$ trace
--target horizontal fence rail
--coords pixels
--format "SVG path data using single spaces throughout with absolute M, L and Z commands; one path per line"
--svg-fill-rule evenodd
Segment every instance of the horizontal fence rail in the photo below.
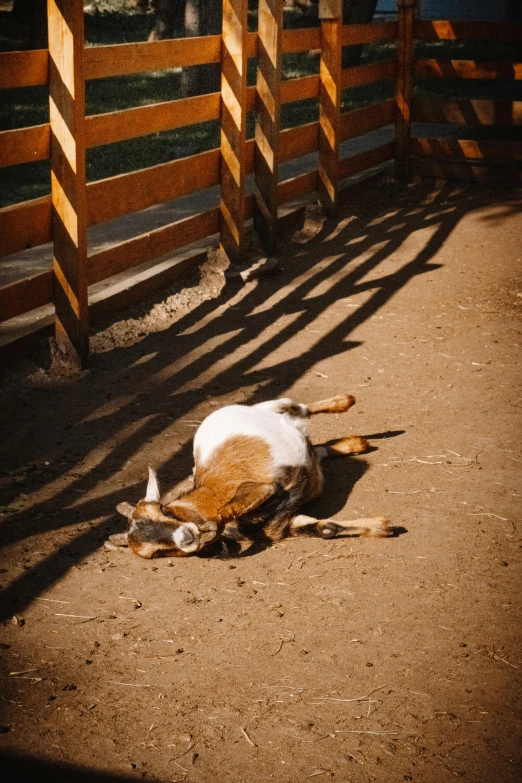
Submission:
M 242 250 L 243 222 L 250 218 L 276 243 L 277 208 L 317 191 L 327 212 L 336 212 L 342 182 L 395 161 L 396 175 L 407 178 L 412 174 L 480 181 L 520 181 L 521 142 L 495 136 L 500 129 L 518 129 L 522 123 L 522 102 L 515 100 L 429 96 L 414 89 L 430 80 L 456 79 L 463 84 L 476 80 L 514 82 L 522 80 L 522 61 L 444 58 L 442 48 L 430 49 L 431 43 L 460 41 L 514 44 L 522 40 L 522 24 L 417 20 L 414 0 L 397 0 L 398 20 L 344 26 L 340 15 L 320 20 L 319 28 L 283 29 L 277 0 L 259 0 L 259 32 L 246 30 L 245 0 L 229 0 L 222 35 L 86 47 L 75 37 L 83 27 L 83 4 L 78 0 L 62 4 L 49 0 L 53 37 L 51 50 L 0 53 L 0 90 L 51 86 L 51 122 L 0 132 L 0 169 L 49 159 L 52 171 L 53 193 L 0 209 L 0 258 L 51 242 L 62 264 L 0 287 L 0 322 L 7 322 L 32 310 L 55 303 L 74 278 L 68 255 L 75 244 L 75 218 L 80 232 L 75 252 L 82 269 L 80 284 L 85 289 L 221 232 L 223 249 L 235 244 L 232 261 Z M 222 91 L 86 115 L 81 90 L 75 98 L 75 125 L 64 119 L 70 110 L 63 87 L 71 67 L 80 83 L 210 64 L 221 65 Z M 60 180 L 65 170 L 57 155 L 82 161 L 87 150 L 208 122 L 221 123 L 221 147 L 87 183 L 80 178 Z M 221 204 L 87 254 L 86 227 L 106 223 L 217 185 L 221 190 Z M 395 86 L 395 96 L 342 112 L 345 92 L 388 82 Z M 280 128 L 280 106 L 314 99 L 319 107 L 319 120 L 284 129 Z M 281 77 L 282 56 L 319 52 L 320 72 L 287 79 Z M 344 47 L 380 46 L 379 60 L 341 67 Z M 278 166 L 311 154 L 319 154 L 316 167 L 281 180 Z M 394 139 L 357 151 L 357 139 L 387 126 L 394 128 Z M 434 129 L 433 137 L 414 137 L 412 130 L 421 121 Z M 246 84 L 247 62 L 256 58 L 256 86 Z M 246 139 L 247 113 L 256 116 L 255 138 Z M 491 129 L 492 138 L 473 140 L 469 128 Z M 245 176 L 255 176 L 256 194 L 246 195 Z M 414 41 L 421 42 L 429 55 L 415 58 Z M 85 341 L 75 347 L 69 336 L 82 364 L 86 362 Z M 345 158 L 340 149 L 345 142 L 356 151 Z M 80 330 L 86 334 L 86 310 L 82 310 Z M 74 47 L 66 49 L 66 39 L 72 29 Z M 61 50 L 64 58 L 58 69 L 53 59 Z M 451 139 L 436 128 L 452 126 Z M 68 151 L 69 137 L 76 152 Z M 223 231 L 230 233 L 223 245 Z

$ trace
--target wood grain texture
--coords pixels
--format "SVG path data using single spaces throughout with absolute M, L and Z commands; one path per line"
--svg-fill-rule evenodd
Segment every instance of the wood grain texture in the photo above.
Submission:
M 381 62 L 366 64 L 344 69 L 343 68 L 341 84 L 342 89 L 352 88 L 382 80 L 396 78 L 397 74 L 397 64 L 395 60 L 387 60 Z
M 0 257 L 7 256 L 27 248 L 33 247 L 50 242 L 52 237 L 51 218 L 51 196 L 44 196 L 39 198 L 6 207 L 0 209 Z
M 319 123 L 315 122 L 284 130 L 280 133 L 279 146 L 279 162 L 281 162 L 299 157 L 303 155 L 317 151 L 319 142 Z
M 48 68 L 49 54 L 47 49 L 38 50 L 5 52 L 0 53 L 0 89 L 44 85 L 48 84 Z
M 479 62 L 471 60 L 454 60 L 426 59 L 417 61 L 415 65 L 415 75 L 419 77 L 433 77 L 479 79 L 489 79 L 522 80 L 522 63 L 498 62 Z
M 321 32 L 319 27 L 315 28 L 295 29 L 284 30 L 282 36 L 282 51 L 284 54 L 298 51 L 306 51 L 320 49 L 321 43 Z
M 87 366 L 89 346 L 86 261 L 87 257 L 85 127 L 85 86 L 83 66 L 84 42 L 83 2 L 79 0 L 48 0 L 49 53 L 49 89 L 51 144 L 51 182 L 53 250 L 54 256 L 55 328 L 56 340 L 62 346 L 68 362 L 72 365 Z
M 522 122 L 522 101 L 496 100 L 488 100 L 417 98 L 413 99 L 413 121 L 430 122 L 436 122 L 477 125 L 520 126 Z
M 282 57 L 283 20 L 283 6 L 278 0 L 259 0 L 258 13 L 258 36 L 256 94 L 256 113 L 254 158 L 255 196 L 253 217 L 254 227 L 263 246 L 268 254 L 276 250 L 278 239 L 278 179 L 281 95 L 280 97 Z
M 101 114 L 86 117 L 86 144 L 87 148 L 174 129 L 211 120 L 218 120 L 220 115 L 220 93 L 214 93 L 205 95 L 154 104 Z
M 339 147 L 341 139 L 341 110 L 342 68 L 341 64 L 343 27 L 341 16 L 336 19 L 326 19 L 321 22 L 322 37 L 321 42 L 319 123 L 319 197 L 326 213 L 330 216 L 335 215 L 338 206 L 337 201 L 339 182 Z
M 360 173 L 394 158 L 394 143 L 390 142 L 370 150 L 342 159 L 339 165 L 339 175 L 340 179 L 346 178 Z
M 280 87 L 280 97 L 281 103 L 287 103 L 317 97 L 319 96 L 320 83 L 320 79 L 319 75 L 313 75 L 282 81 Z
M 206 212 L 195 215 L 137 236 L 108 249 L 102 250 L 88 257 L 88 280 L 90 285 L 176 250 L 205 237 L 216 233 L 219 229 L 219 209 L 215 208 Z
M 488 162 L 494 162 L 503 161 L 507 163 L 518 160 L 522 160 L 522 141 L 453 139 L 439 138 L 417 138 L 412 141 L 412 154 L 423 157 L 450 157 L 481 160 Z
M 341 114 L 341 142 L 366 133 L 377 128 L 393 123 L 395 116 L 395 102 L 392 98 L 385 101 Z
M 239 0 L 223 0 L 222 58 L 221 83 L 221 144 L 219 177 L 221 185 L 220 216 L 220 243 L 221 251 L 233 264 L 242 258 L 244 233 L 245 211 L 247 82 L 247 53 L 246 49 L 247 17 L 247 5 Z
M 54 278 L 52 270 L 48 270 L 1 287 L 0 288 L 0 322 L 3 322 L 36 308 L 52 303 L 54 298 Z
M 413 171 L 422 176 L 448 180 L 467 181 L 504 187 L 518 186 L 522 185 L 522 170 L 511 167 L 504 167 L 489 165 L 478 166 L 471 163 L 447 161 L 439 161 L 423 158 L 413 158 Z
M 25 128 L 4 131 L 0 131 L 0 168 L 30 162 L 47 159 L 50 157 L 50 128 L 49 123 Z
M 408 180 L 411 174 L 411 135 L 412 113 L 412 98 L 414 74 L 414 35 L 413 30 L 416 6 L 412 0 L 397 0 L 398 24 L 397 59 L 396 103 L 395 124 L 395 177 Z
M 314 170 L 288 179 L 283 181 L 278 184 L 278 202 L 280 206 L 293 201 L 318 189 L 318 171 Z
M 168 39 L 160 41 L 120 44 L 85 48 L 85 76 L 87 80 L 174 68 L 209 63 L 219 62 L 221 55 L 221 36 L 214 35 L 194 38 Z
M 352 24 L 343 26 L 342 41 L 342 46 L 347 46 L 384 41 L 396 40 L 398 36 L 398 29 L 397 22 L 383 21 L 385 22 L 374 22 L 366 24 Z
M 215 149 L 203 153 L 90 183 L 87 187 L 87 224 L 93 225 L 108 221 L 125 214 L 139 211 L 155 204 L 171 200 L 183 195 L 218 184 L 219 180 L 219 150 Z

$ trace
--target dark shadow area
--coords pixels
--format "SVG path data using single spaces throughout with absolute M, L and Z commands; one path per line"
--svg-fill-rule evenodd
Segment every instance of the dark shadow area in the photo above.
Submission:
M 302 513 L 321 519 L 327 519 L 339 513 L 344 507 L 355 485 L 361 479 L 368 469 L 367 464 L 363 458 L 345 456 L 326 459 L 322 462 L 322 466 L 324 478 L 324 489 L 320 496 L 303 507 Z
M 395 430 L 393 431 L 388 431 L 380 433 L 366 434 L 364 437 L 371 441 L 372 440 L 380 440 L 392 438 L 405 434 L 405 430 Z
M 133 783 L 139 778 L 135 776 L 115 775 L 62 763 L 53 762 L 16 754 L 2 753 L 0 757 L 0 767 L 4 781 L 8 783 Z
M 317 363 L 345 353 L 358 344 L 349 336 L 417 276 L 438 269 L 432 260 L 465 214 L 493 205 L 495 197 L 487 192 L 447 185 L 431 194 L 426 186 L 406 187 L 388 184 L 350 204 L 349 220 L 328 220 L 314 239 L 297 239 L 281 250 L 281 272 L 249 288 L 227 284 L 221 293 L 181 317 L 165 331 L 149 333 L 130 347 L 118 348 L 92 356 L 92 371 L 71 385 L 33 391 L 10 402 L 10 410 L 1 412 L 3 440 L 0 450 L 0 505 L 9 506 L 17 497 L 46 490 L 47 498 L 3 519 L 2 538 L 5 547 L 45 533 L 54 534 L 55 550 L 14 578 L 1 593 L 1 616 L 9 617 L 62 577 L 70 567 L 98 549 L 109 532 L 114 532 L 113 508 L 123 500 L 135 502 L 144 493 L 147 459 L 158 467 L 163 491 L 192 471 L 191 441 L 197 424 L 195 410 L 205 404 L 253 403 L 282 396 Z M 346 483 L 358 480 L 364 470 L 364 460 L 353 459 L 348 471 L 344 460 L 325 462 L 328 479 L 345 494 L 324 495 L 321 516 L 336 514 L 346 500 Z M 320 318 L 337 301 L 364 292 L 367 297 L 356 307 L 347 308 L 345 317 L 329 329 Z M 399 251 L 412 232 L 430 228 L 417 255 L 402 262 Z M 277 352 L 309 329 L 310 335 L 304 351 L 280 357 Z M 392 255 L 397 262 L 395 272 L 382 274 L 379 266 Z M 137 460 L 144 463 L 143 475 L 127 470 Z M 337 392 L 357 392 L 339 378 Z M 394 431 L 367 436 L 370 440 L 400 435 Z M 160 465 L 166 442 L 171 455 Z M 345 434 L 350 434 L 354 421 L 347 417 Z

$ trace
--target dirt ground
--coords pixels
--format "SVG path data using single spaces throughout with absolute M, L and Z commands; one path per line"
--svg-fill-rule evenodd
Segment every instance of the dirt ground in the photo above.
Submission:
M 184 289 L 148 303 L 93 336 L 92 368 L 78 379 L 59 379 L 29 364 L 5 374 L 1 400 L 2 584 L 0 747 L 13 780 L 150 781 L 303 783 L 312 780 L 442 783 L 461 777 L 468 783 L 509 783 L 522 780 L 520 604 L 520 308 L 522 304 L 522 217 L 520 196 L 446 185 L 440 189 L 385 183 L 356 195 L 339 219 L 324 221 L 312 206 L 305 227 L 281 247 L 279 273 L 245 285 L 224 280 L 221 264 L 212 255 L 200 281 L 188 279 Z M 103 550 L 104 537 L 125 527 L 114 506 L 143 497 L 148 462 L 158 467 L 164 488 L 191 470 L 191 440 L 198 422 L 218 406 L 289 396 L 306 403 L 342 392 L 354 393 L 358 404 L 348 414 L 314 417 L 310 426 L 314 443 L 349 434 L 366 435 L 374 448 L 366 455 L 326 463 L 327 488 L 315 507 L 319 517 L 387 516 L 396 528 L 393 539 L 294 539 L 232 559 L 213 557 L 150 560 Z

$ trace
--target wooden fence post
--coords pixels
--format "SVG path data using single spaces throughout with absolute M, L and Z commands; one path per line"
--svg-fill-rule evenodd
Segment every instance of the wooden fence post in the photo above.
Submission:
M 257 58 L 255 147 L 254 152 L 255 186 L 254 227 L 267 253 L 275 252 L 277 244 L 278 187 L 278 166 L 280 123 L 280 89 L 282 54 L 283 2 L 279 0 L 258 0 L 258 35 Z
M 414 66 L 414 49 L 413 25 L 416 10 L 417 0 L 397 0 L 398 22 L 397 64 L 396 111 L 395 134 L 395 174 L 397 178 L 409 179 L 411 174 L 411 112 Z
M 85 92 L 83 66 L 84 48 L 84 29 L 83 0 L 48 0 L 49 54 L 49 88 L 51 148 L 52 230 L 54 249 L 54 289 L 56 316 L 56 340 L 66 362 L 74 366 L 86 367 L 89 348 L 87 282 L 87 246 L 86 223 L 87 219 L 85 143 Z
M 243 245 L 245 206 L 246 146 L 246 108 L 247 66 L 246 47 L 248 0 L 223 0 L 222 59 L 221 84 L 221 158 L 220 175 L 221 183 L 220 220 L 221 248 L 231 263 L 236 263 L 241 259 Z
M 319 137 L 319 194 L 321 202 L 327 214 L 333 216 L 336 212 L 338 199 L 340 144 L 341 77 L 342 35 L 343 22 L 342 15 L 342 0 L 321 0 L 319 6 L 319 15 L 321 22 L 320 100 Z

